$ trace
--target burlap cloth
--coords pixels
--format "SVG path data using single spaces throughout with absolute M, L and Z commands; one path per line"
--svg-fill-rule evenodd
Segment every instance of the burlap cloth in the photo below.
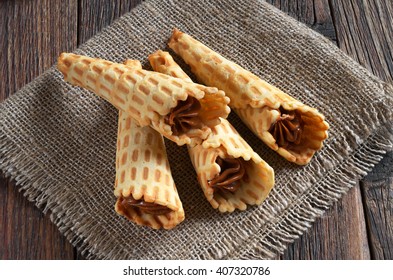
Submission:
M 89 92 L 65 83 L 61 74 L 53 67 L 0 105 L 0 168 L 17 182 L 28 198 L 48 213 L 61 232 L 80 250 L 91 258 L 123 259 L 205 259 L 272 258 L 306 230 L 316 218 L 372 168 L 392 146 L 392 88 L 362 68 L 322 36 L 262 1 L 164 1 L 152 0 L 142 4 L 83 45 L 75 52 L 120 62 L 128 58 L 140 60 L 148 68 L 147 55 L 158 49 L 167 49 L 166 43 L 174 26 L 184 31 L 307 104 L 318 108 L 326 117 L 330 125 L 329 136 L 322 151 L 318 152 L 309 165 L 302 167 L 289 163 L 270 150 L 247 129 L 232 112 L 229 119 L 250 144 L 275 170 L 276 184 L 268 199 L 261 206 L 230 214 L 220 214 L 207 203 L 199 186 L 185 147 L 178 147 L 172 143 L 166 142 L 173 175 L 185 209 L 186 220 L 172 231 L 154 230 L 134 225 L 115 213 L 113 189 L 115 174 L 115 159 L 117 124 L 117 110 L 108 103 Z

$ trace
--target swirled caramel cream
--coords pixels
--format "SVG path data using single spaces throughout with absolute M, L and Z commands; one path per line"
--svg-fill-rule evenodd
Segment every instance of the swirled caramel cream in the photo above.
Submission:
M 208 181 L 209 186 L 215 190 L 213 191 L 223 191 L 236 192 L 239 188 L 241 184 L 241 180 L 245 177 L 246 173 L 243 159 L 237 158 L 223 158 L 217 157 L 216 162 L 219 165 L 221 169 L 220 173 L 214 178 Z
M 179 101 L 176 107 L 172 109 L 170 113 L 165 117 L 165 121 L 170 125 L 172 129 L 173 135 L 177 136 L 185 133 L 191 129 L 196 128 L 202 128 L 202 121 L 198 115 L 199 109 L 200 111 L 201 106 L 199 102 L 196 98 L 190 96 L 184 101 Z
M 164 215 L 170 213 L 172 210 L 165 206 L 159 205 L 160 204 L 151 203 L 147 202 L 142 199 L 138 200 L 136 200 L 131 196 L 127 197 L 120 197 L 120 204 L 126 211 L 128 207 L 129 208 L 137 208 L 141 211 L 148 214 L 157 215 Z
M 275 138 L 276 142 L 279 147 L 288 148 L 293 145 L 300 145 L 301 139 L 304 124 L 301 117 L 301 114 L 295 110 L 291 111 L 287 111 L 281 107 L 279 109 L 281 115 L 275 123 L 271 127 L 269 131 L 273 136 Z

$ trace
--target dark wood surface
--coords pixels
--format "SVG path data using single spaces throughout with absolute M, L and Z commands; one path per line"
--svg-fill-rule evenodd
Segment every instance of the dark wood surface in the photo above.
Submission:
M 0 5 L 0 67 L 2 75 L 0 81 L 0 101 L 12 94 L 54 64 L 59 53 L 63 51 L 71 51 L 117 18 L 137 5 L 140 1 L 69 0 L 65 1 L 55 0 L 1 0 Z M 301 237 L 288 247 L 284 254 L 278 258 L 285 259 L 393 259 L 393 153 L 388 153 L 379 165 L 340 200 Z M 329 38 L 345 52 L 384 81 L 393 82 L 393 3 L 389 0 L 267 0 L 270 3 Z M 45 215 L 30 202 L 25 199 L 12 182 L 0 175 L 0 259 L 81 259 L 80 255 L 50 221 L 49 214 Z

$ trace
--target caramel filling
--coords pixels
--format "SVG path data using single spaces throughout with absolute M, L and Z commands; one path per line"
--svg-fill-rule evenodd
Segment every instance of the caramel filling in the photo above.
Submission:
M 296 111 L 288 111 L 280 107 L 279 110 L 281 114 L 280 118 L 270 127 L 269 131 L 273 136 L 275 138 L 276 142 L 279 147 L 288 148 L 291 146 L 300 144 L 303 130 L 304 124 L 301 117 L 301 114 Z
M 186 133 L 193 128 L 202 128 L 202 121 L 198 114 L 200 110 L 201 106 L 199 102 L 196 98 L 190 96 L 184 101 L 179 101 L 176 107 L 172 109 L 170 113 L 165 117 L 165 122 L 169 124 L 172 129 L 173 135 L 178 136 Z
M 127 197 L 121 197 L 120 199 L 120 203 L 122 207 L 126 210 L 134 207 L 138 208 L 143 212 L 148 214 L 157 215 L 164 215 L 170 213 L 172 210 L 165 206 L 160 205 L 153 203 L 146 202 L 142 199 L 138 200 L 136 200 L 131 196 Z
M 215 192 L 216 191 L 223 191 L 236 192 L 239 188 L 241 184 L 241 180 L 246 177 L 244 162 L 241 158 L 224 158 L 217 157 L 216 162 L 221 168 L 221 172 L 213 179 L 208 181 L 209 186 L 213 188 Z

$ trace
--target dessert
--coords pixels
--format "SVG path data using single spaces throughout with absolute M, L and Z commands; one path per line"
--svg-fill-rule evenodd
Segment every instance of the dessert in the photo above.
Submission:
M 143 127 L 139 127 L 129 114 L 119 111 L 117 146 L 116 159 L 116 176 L 114 194 L 118 198 L 115 207 L 116 212 L 124 216 L 137 224 L 151 227 L 155 229 L 163 228 L 170 229 L 174 227 L 184 220 L 185 216 L 182 204 L 173 180 L 167 156 L 163 136 L 149 126 Z
M 268 146 L 290 161 L 302 165 L 308 164 L 315 152 L 322 148 L 323 142 L 328 136 L 327 131 L 329 127 L 324 116 L 315 109 L 302 103 L 233 62 L 228 60 L 188 35 L 175 29 L 169 42 L 169 47 L 184 59 L 198 79 L 206 85 L 213 86 L 225 91 L 226 95 L 231 99 L 230 105 L 248 127 Z
M 236 209 L 245 210 L 248 205 L 258 205 L 262 203 L 268 195 L 274 184 L 274 170 L 256 154 L 252 149 L 226 119 L 221 119 L 221 123 L 212 128 L 212 132 L 203 143 L 187 147 L 200 184 L 206 198 L 214 209 L 218 208 L 220 212 L 232 212 Z M 192 81 L 173 59 L 170 54 L 159 50 L 149 56 L 149 60 L 154 70 L 189 81 Z
M 115 195 L 118 199 L 115 205 L 115 209 L 119 214 L 140 225 L 149 226 L 155 229 L 163 228 L 167 229 L 171 229 L 184 220 L 185 217 L 183 208 L 169 167 L 164 140 L 158 132 L 149 127 L 139 127 L 129 114 L 119 110 L 116 161 L 116 166 Z M 137 60 L 129 60 L 124 61 L 124 64 L 135 69 L 142 69 L 141 63 Z M 155 173 L 153 181 L 150 175 L 153 171 Z
M 136 69 L 131 66 L 69 53 L 62 53 L 58 60 L 58 69 L 64 74 L 64 79 L 74 85 L 80 86 L 94 92 L 108 101 L 120 110 L 129 113 L 136 121 L 139 126 L 150 126 L 166 137 L 179 145 L 197 143 L 206 138 L 214 126 L 220 123 L 220 117 L 226 118 L 230 111 L 228 106 L 229 98 L 225 96 L 224 92 L 216 88 L 208 87 L 188 82 L 155 72 L 140 69 Z M 184 111 L 192 113 L 185 116 Z

